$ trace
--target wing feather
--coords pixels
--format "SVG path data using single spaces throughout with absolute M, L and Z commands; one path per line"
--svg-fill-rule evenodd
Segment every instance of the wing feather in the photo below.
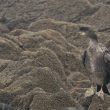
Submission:
M 105 51 L 104 56 L 105 67 L 107 75 L 106 78 L 106 83 L 109 83 L 110 81 L 110 52 L 109 51 Z
M 86 63 L 87 51 L 85 50 L 82 56 L 82 62 L 84 66 L 85 67 L 86 67 Z

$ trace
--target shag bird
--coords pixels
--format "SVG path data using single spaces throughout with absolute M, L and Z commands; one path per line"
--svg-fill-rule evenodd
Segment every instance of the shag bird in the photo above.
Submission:
M 107 85 L 110 81 L 110 53 L 106 46 L 103 45 L 105 44 L 99 43 L 98 44 L 98 39 L 96 34 L 94 30 L 89 27 L 83 26 L 85 27 L 80 27 L 80 32 L 83 32 L 83 36 L 85 32 L 85 34 L 89 39 L 89 44 L 88 48 L 84 51 L 82 58 L 82 60 L 83 64 L 86 69 L 87 70 L 89 71 L 89 75 L 91 79 L 92 83 L 96 85 L 96 91 L 97 91 L 96 93 L 100 98 L 104 100 L 104 94 L 106 94 L 110 95 L 109 91 L 107 87 Z

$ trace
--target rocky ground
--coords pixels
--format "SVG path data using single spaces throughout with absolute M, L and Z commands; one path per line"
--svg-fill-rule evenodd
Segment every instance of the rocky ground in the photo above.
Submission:
M 97 34 L 100 42 L 103 42 L 106 46 L 110 47 L 110 0 L 0 0 L 0 63 L 0 110 L 109 110 L 110 104 L 110 97 L 105 95 L 105 101 L 101 100 L 97 95 L 85 98 L 84 94 L 87 89 L 92 85 L 89 79 L 86 74 L 87 73 L 84 68 L 81 61 L 81 55 L 87 46 L 88 41 L 86 37 L 79 34 L 79 29 L 82 25 L 86 25 L 90 26 L 97 31 Z M 110 83 L 108 86 L 110 90 Z

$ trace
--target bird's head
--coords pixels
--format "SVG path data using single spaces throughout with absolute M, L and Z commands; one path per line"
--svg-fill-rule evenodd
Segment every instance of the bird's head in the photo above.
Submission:
M 81 26 L 79 29 L 79 30 L 82 35 L 86 35 L 89 39 L 96 41 L 98 41 L 97 36 L 95 32 L 91 27 L 85 26 Z

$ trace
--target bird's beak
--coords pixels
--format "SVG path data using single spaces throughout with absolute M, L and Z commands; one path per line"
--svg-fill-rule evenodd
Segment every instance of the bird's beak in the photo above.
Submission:
M 85 35 L 85 32 L 79 32 L 80 35 L 83 36 Z

